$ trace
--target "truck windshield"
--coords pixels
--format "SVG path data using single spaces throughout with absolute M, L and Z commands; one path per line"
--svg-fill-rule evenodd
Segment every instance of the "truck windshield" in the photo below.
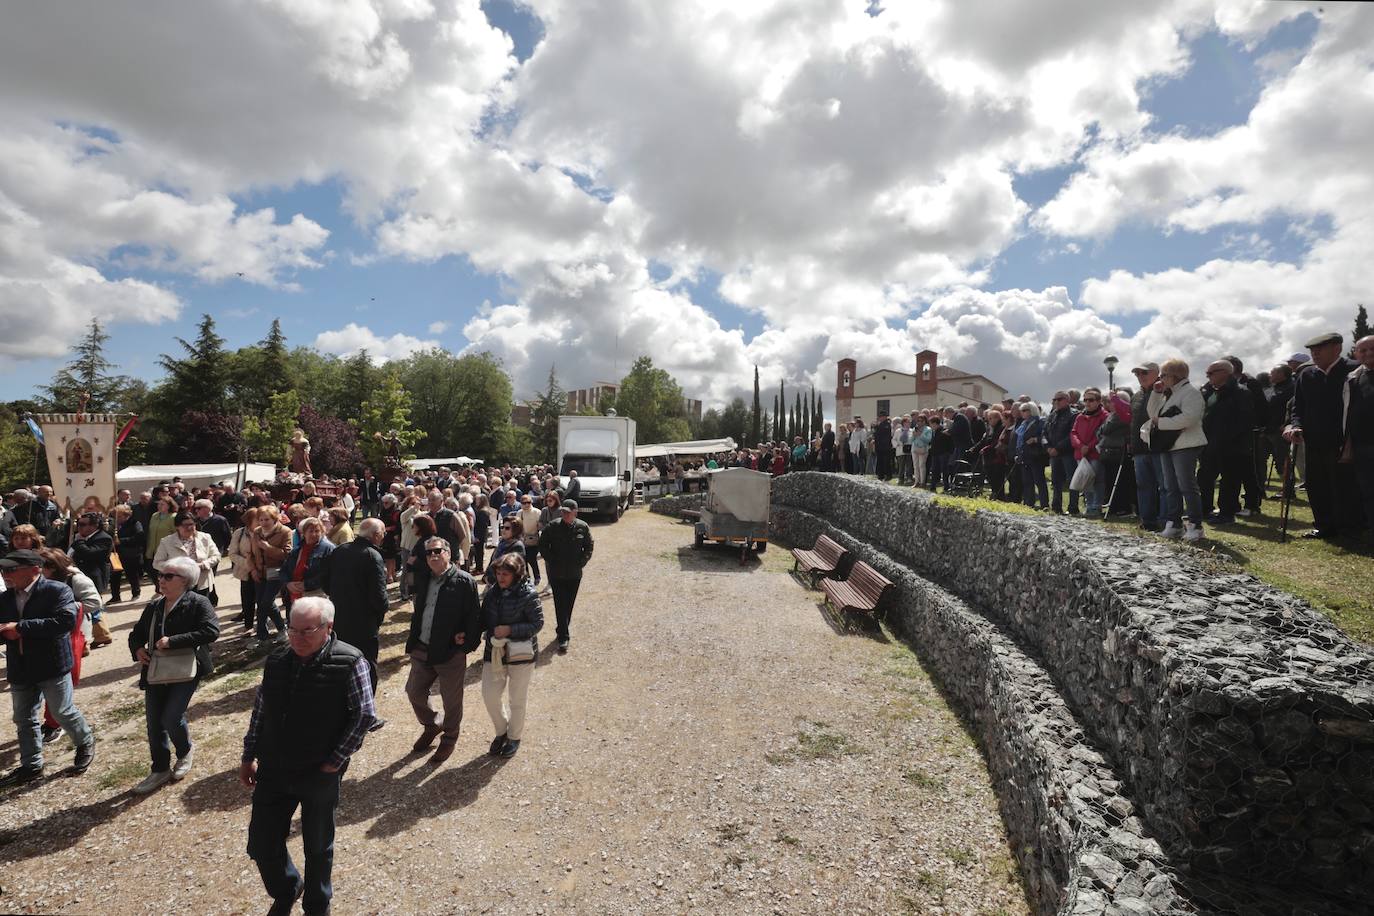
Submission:
M 560 474 L 566 477 L 570 471 L 575 470 L 580 477 L 606 478 L 616 476 L 615 460 L 609 457 L 593 456 L 576 456 L 570 455 L 564 457 Z

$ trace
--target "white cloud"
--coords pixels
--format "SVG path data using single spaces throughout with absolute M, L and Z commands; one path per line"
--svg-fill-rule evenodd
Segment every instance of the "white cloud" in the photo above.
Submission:
M 319 333 L 312 345 L 320 351 L 341 356 L 351 356 L 366 350 L 371 361 L 377 364 L 390 360 L 404 358 L 418 351 L 438 347 L 439 341 L 431 339 L 421 339 L 401 333 L 396 333 L 386 337 L 379 336 L 369 328 L 350 322 L 342 328 Z
M 451 323 L 447 321 L 433 321 L 428 326 L 428 332 L 433 335 L 438 335 L 442 334 L 449 329 Z

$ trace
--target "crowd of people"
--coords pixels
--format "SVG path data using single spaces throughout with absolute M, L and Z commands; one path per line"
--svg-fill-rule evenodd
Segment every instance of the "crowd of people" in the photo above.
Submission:
M 95 760 L 96 736 L 75 701 L 82 657 L 114 640 L 100 618 L 127 585 L 131 600 L 140 600 L 145 583 L 154 593 L 128 634 L 133 677 L 143 692 L 151 771 L 131 791 L 143 796 L 190 773 L 195 760 L 187 713 L 198 687 L 213 670 L 213 646 L 224 637 L 215 577 L 224 560 L 240 585 L 238 623 L 268 651 L 247 727 L 238 777 L 254 793 L 248 846 L 276 912 L 287 912 L 303 897 L 307 913 L 328 911 L 339 780 L 368 733 L 385 725 L 376 708 L 380 630 L 393 604 L 389 588 L 413 605 L 405 649 L 410 665 L 405 691 L 421 731 L 411 750 L 440 765 L 454 753 L 463 716 L 463 683 L 470 653 L 481 651 L 481 693 L 495 732 L 488 754 L 510 758 L 520 749 L 546 596 L 554 603 L 556 652 L 569 652 L 572 617 L 583 569 L 593 556 L 593 534 L 578 516 L 576 477 L 566 483 L 544 468 L 435 469 L 383 483 L 369 470 L 356 480 L 271 482 L 189 488 L 175 478 L 143 492 L 120 491 L 109 514 L 91 502 L 69 515 L 59 511 L 48 486 L 6 494 L 0 520 L 0 623 L 20 752 L 18 766 L 0 778 L 0 788 L 31 783 L 45 776 L 45 754 L 65 732 L 76 751 L 69 773 L 83 775 Z M 303 876 L 287 853 L 286 840 L 295 809 L 301 809 L 306 865 Z M 430 699 L 437 683 L 441 709 Z

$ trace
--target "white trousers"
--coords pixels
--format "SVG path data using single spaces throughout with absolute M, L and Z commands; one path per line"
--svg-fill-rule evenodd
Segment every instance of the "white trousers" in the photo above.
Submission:
M 504 664 L 503 640 L 493 640 L 492 659 L 484 664 L 481 681 L 483 699 L 497 735 L 504 734 L 512 741 L 520 741 L 525 721 L 528 689 L 535 665 L 531 663 L 512 665 Z M 509 712 L 506 711 L 504 702 L 507 685 L 509 685 Z

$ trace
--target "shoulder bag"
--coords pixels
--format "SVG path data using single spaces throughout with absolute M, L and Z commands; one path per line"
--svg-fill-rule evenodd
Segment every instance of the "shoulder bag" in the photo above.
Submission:
M 170 649 L 155 649 L 157 627 L 151 627 L 148 642 L 148 650 L 151 658 L 146 672 L 146 683 L 156 685 L 185 683 L 195 679 L 197 671 L 196 649 L 192 648 Z M 163 635 L 165 635 L 165 618 L 166 612 L 165 608 L 156 614 Z

